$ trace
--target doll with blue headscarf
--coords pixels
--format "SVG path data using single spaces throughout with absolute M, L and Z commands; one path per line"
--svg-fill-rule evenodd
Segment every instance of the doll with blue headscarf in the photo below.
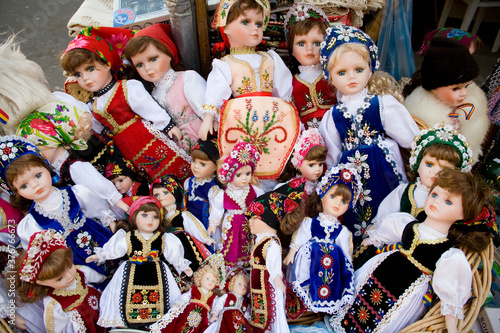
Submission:
M 354 163 L 358 172 L 362 178 L 363 191 L 360 195 L 355 207 L 344 216 L 345 224 L 354 235 L 354 244 L 359 245 L 365 230 L 377 212 L 378 206 L 385 196 L 402 182 L 406 182 L 405 170 L 399 147 L 409 148 L 413 139 L 418 133 L 418 127 L 405 107 L 390 95 L 371 95 L 367 88 L 373 73 L 378 69 L 377 48 L 369 36 L 360 30 L 350 26 L 335 26 L 327 29 L 325 39 L 321 45 L 320 58 L 326 78 L 337 90 L 337 103 L 324 116 L 318 128 L 328 149 L 326 164 L 330 168 L 340 163 Z
M 306 199 L 306 205 L 312 218 L 308 217 L 302 220 L 300 213 L 282 223 L 282 228 L 289 221 L 299 227 L 293 235 L 290 250 L 284 262 L 285 266 L 292 263 L 289 279 L 293 286 L 293 290 L 304 303 L 310 311 L 334 314 L 352 303 L 354 288 L 354 271 L 352 265 L 352 234 L 342 223 L 339 219 L 348 209 L 353 207 L 362 192 L 361 179 L 353 164 L 340 164 L 329 169 L 313 193 Z

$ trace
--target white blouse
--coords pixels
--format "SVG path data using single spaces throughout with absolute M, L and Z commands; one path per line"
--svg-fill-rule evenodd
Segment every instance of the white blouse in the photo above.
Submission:
M 323 76 L 323 73 L 320 62 L 319 64 L 307 66 L 298 66 L 300 73 L 298 74 L 299 78 L 311 84 L 320 76 Z

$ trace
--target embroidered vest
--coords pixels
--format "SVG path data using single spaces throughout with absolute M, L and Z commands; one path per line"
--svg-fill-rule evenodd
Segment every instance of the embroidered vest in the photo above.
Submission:
M 425 212 L 424 207 L 417 208 L 414 196 L 414 192 L 417 186 L 415 183 L 412 183 L 407 185 L 403 193 L 401 200 L 401 212 L 406 212 L 417 218 L 418 221 L 424 221 L 426 216 Z
M 303 123 L 312 117 L 321 119 L 326 111 L 330 109 L 336 102 L 335 89 L 320 75 L 314 82 L 310 84 L 306 81 L 301 79 L 298 74 L 293 77 L 292 86 L 293 84 L 293 91 L 292 93 L 294 102 L 299 112 L 301 120 Z

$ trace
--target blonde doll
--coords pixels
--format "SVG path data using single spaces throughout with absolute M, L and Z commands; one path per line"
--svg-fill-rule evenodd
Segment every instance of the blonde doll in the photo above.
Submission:
M 32 144 L 23 138 L 16 136 L 0 137 L 1 160 L 0 167 L 0 186 L 12 194 L 10 200 L 13 206 L 22 208 L 27 213 L 17 227 L 17 233 L 25 250 L 28 246 L 29 241 L 32 235 L 43 230 L 51 229 L 61 232 L 67 243 L 73 251 L 75 265 L 85 265 L 80 268 L 87 273 L 92 270 L 100 274 L 98 280 L 91 280 L 92 283 L 102 282 L 108 275 L 115 263 L 111 262 L 105 265 L 85 264 L 85 258 L 94 253 L 95 249 L 107 242 L 112 235 L 110 231 L 92 218 L 97 218 L 104 224 L 108 224 L 114 219 L 114 215 L 105 201 L 99 198 L 87 188 L 81 185 L 75 185 L 70 187 L 56 188 L 52 186 L 51 170 L 49 166 L 41 156 L 41 152 Z
M 194 284 L 189 291 L 183 294 L 176 303 L 173 308 L 156 323 L 150 327 L 151 332 L 161 332 L 165 333 L 176 332 L 181 332 L 200 333 L 205 332 L 209 325 L 209 315 L 213 304 L 217 297 L 213 290 L 218 286 L 223 286 L 225 270 L 224 261 L 221 254 L 214 254 L 208 258 L 202 266 L 194 273 Z
M 335 88 L 328 83 L 324 78 L 320 62 L 320 45 L 323 40 L 325 32 L 329 25 L 329 20 L 325 13 L 319 8 L 311 4 L 304 2 L 300 2 L 294 4 L 286 15 L 284 24 L 288 50 L 290 55 L 294 57 L 299 64 L 298 69 L 300 73 L 293 76 L 293 84 L 292 99 L 299 113 L 301 122 L 306 129 L 311 127 L 318 128 L 320 122 L 325 112 L 329 110 L 336 103 Z
M 162 23 L 158 23 L 142 29 L 128 42 L 124 53 L 144 80 L 154 83 L 152 94 L 153 98 L 166 110 L 184 136 L 181 145 L 189 154 L 197 141 L 203 114 L 202 109 L 206 84 L 205 80 L 196 72 L 191 70 L 185 71 L 175 71 L 172 67 L 178 63 L 178 55 L 176 47 L 172 40 L 171 27 Z
M 140 172 L 145 172 L 151 180 L 158 178 L 165 174 L 173 174 L 181 178 L 187 177 L 190 172 L 189 168 L 190 158 L 170 137 L 174 136 L 182 140 L 182 134 L 170 117 L 147 92 L 140 81 L 132 80 L 117 80 L 117 74 L 122 66 L 122 62 L 119 45 L 125 45 L 127 41 L 133 34 L 130 30 L 115 28 L 93 27 L 82 30 L 76 39 L 70 42 L 61 60 L 63 69 L 76 77 L 79 85 L 85 90 L 93 92 L 94 98 L 92 105 L 92 112 L 94 117 L 99 123 L 94 125 L 94 130 L 99 133 L 103 131 L 111 135 L 111 140 L 109 144 L 116 145 L 125 158 L 131 161 Z
M 402 182 L 406 181 L 405 171 L 398 145 L 408 149 L 413 139 L 418 133 L 418 128 L 407 110 L 391 95 L 371 95 L 366 88 L 373 72 L 378 69 L 377 48 L 369 36 L 356 28 L 347 26 L 338 26 L 329 28 L 321 48 L 321 60 L 325 76 L 337 90 L 338 103 L 326 113 L 320 124 L 319 130 L 328 149 L 327 166 L 331 167 L 339 163 L 353 162 L 362 178 L 364 190 L 354 208 L 345 214 L 345 224 L 350 231 L 354 233 L 354 245 L 359 245 L 364 232 L 377 212 L 378 207 L 383 198 Z
M 18 273 L 16 277 L 17 292 L 21 303 L 34 303 L 43 298 L 44 315 L 43 319 L 46 332 L 105 332 L 104 328 L 97 325 L 99 314 L 99 301 L 102 293 L 87 284 L 87 276 L 73 265 L 73 254 L 71 248 L 67 247 L 64 237 L 59 233 L 53 230 L 45 230 L 32 235 L 27 250 L 20 255 L 17 262 Z
M 245 212 L 248 206 L 255 198 L 264 193 L 261 189 L 251 184 L 252 177 L 259 159 L 259 155 L 256 148 L 252 144 L 244 142 L 240 142 L 234 146 L 230 155 L 225 159 L 219 172 L 220 179 L 224 182 L 228 182 L 227 186 L 224 191 L 220 191 L 213 199 L 210 203 L 211 205 L 210 218 L 209 216 L 210 225 L 208 229 L 208 234 L 213 235 L 219 226 L 222 230 L 219 248 L 225 259 L 226 266 L 230 267 L 239 266 L 248 266 L 250 257 L 251 240 L 250 236 L 245 228 L 246 223 Z
M 103 292 L 100 305 L 99 325 L 106 327 L 124 327 L 140 329 L 145 329 L 164 315 L 181 295 L 180 291 L 167 265 L 160 260 L 161 255 L 176 268 L 178 273 L 185 272 L 189 277 L 193 273 L 189 266 L 189 261 L 184 259 L 184 251 L 181 243 L 174 235 L 162 232 L 162 207 L 159 201 L 153 197 L 140 197 L 130 206 L 130 221 L 135 229 L 128 232 L 120 230 L 94 255 L 87 257 L 86 262 L 100 261 L 119 258 L 127 255 L 128 260 L 122 263 Z

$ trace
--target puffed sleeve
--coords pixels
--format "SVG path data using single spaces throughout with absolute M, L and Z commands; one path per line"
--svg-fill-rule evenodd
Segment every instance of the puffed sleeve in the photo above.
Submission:
M 82 185 L 73 185 L 72 189 L 83 213 L 86 217 L 91 218 L 97 218 L 106 228 L 110 222 L 116 220 L 116 217 L 112 211 L 111 208 L 106 200 L 100 198 L 89 189 Z
M 213 305 L 211 309 L 211 314 L 214 314 L 218 316 L 221 311 L 223 308 L 226 300 L 228 296 L 228 294 L 224 294 L 224 295 L 214 300 Z
M 230 86 L 232 81 L 231 71 L 229 66 L 226 62 L 216 59 L 214 59 L 212 63 L 212 69 L 207 79 L 205 95 L 204 113 L 209 113 L 218 117 L 218 113 L 219 113 L 224 101 L 230 98 L 232 94 Z
M 400 212 L 401 210 L 401 199 L 404 192 L 408 184 L 399 184 L 396 188 L 387 195 L 380 204 L 377 213 L 372 222 L 376 227 L 384 217 L 391 213 Z
M 472 285 L 472 274 L 470 266 L 465 255 L 460 249 L 452 248 L 443 254 L 436 264 L 436 268 L 433 277 L 433 286 L 434 290 L 441 300 L 441 315 L 451 315 L 459 319 L 463 319 L 463 306 L 467 301 L 469 297 Z
M 221 223 L 225 210 L 223 205 L 224 203 L 224 191 L 219 191 L 210 201 L 210 205 L 209 224 L 215 226 L 219 226 Z
M 378 247 L 387 244 L 391 244 L 396 243 L 401 241 L 403 231 L 407 224 L 415 220 L 415 218 L 411 214 L 399 212 L 390 214 L 383 218 L 377 228 L 373 230 L 368 230 L 367 232 L 369 236 L 369 242 L 374 245 Z
M 140 81 L 134 80 L 126 80 L 128 102 L 133 112 L 152 123 L 155 128 L 162 131 L 171 122 L 171 118 L 168 114 L 153 98 L 144 87 Z
M 126 233 L 124 229 L 120 229 L 104 244 L 102 248 L 98 247 L 94 249 L 95 254 L 99 257 L 98 264 L 100 264 L 107 260 L 117 259 L 123 257 L 127 252 L 128 247 L 126 239 Z
M 205 98 L 206 82 L 197 72 L 192 70 L 187 70 L 189 71 L 184 72 L 184 93 L 187 100 L 190 105 L 199 118 L 203 119 L 204 116 L 203 107 L 202 107 L 205 102 Z
M 324 115 L 319 125 L 318 129 L 323 139 L 328 150 L 327 158 L 325 162 L 328 168 L 330 168 L 338 164 L 343 151 L 341 138 L 335 126 L 333 119 L 332 113 L 332 109 L 329 109 Z
M 209 237 L 208 236 L 205 228 L 201 222 L 194 215 L 188 211 L 182 211 L 183 223 L 185 231 L 195 238 L 203 243 L 207 243 Z
M 342 229 L 337 238 L 335 242 L 341 249 L 345 256 L 352 262 L 353 245 L 352 238 L 352 233 L 344 226 L 342 226 Z
M 415 136 L 419 134 L 419 130 L 417 125 L 408 111 L 403 104 L 399 103 L 392 95 L 384 95 L 379 97 L 382 104 L 381 109 L 381 118 L 383 127 L 387 135 L 397 142 L 402 147 L 409 148 Z
M 271 282 L 278 276 L 282 277 L 282 267 L 281 248 L 276 241 L 272 241 L 270 245 L 268 246 L 267 251 L 266 263 L 266 267 L 269 273 L 269 278 Z
M 166 233 L 163 235 L 164 241 L 164 252 L 163 254 L 165 259 L 171 264 L 172 264 L 179 274 L 188 268 L 191 262 L 184 258 L 184 249 L 180 240 L 174 235 L 170 233 Z
M 273 86 L 273 96 L 278 97 L 287 101 L 290 101 L 293 87 L 292 86 L 292 81 L 293 77 L 290 71 L 283 61 L 281 57 L 273 50 L 269 50 L 268 53 L 270 54 L 274 61 Z
M 293 234 L 291 245 L 290 243 L 290 248 L 297 250 L 302 246 L 308 242 L 312 237 L 311 229 L 312 219 L 307 217 L 306 217 L 302 222 L 297 232 Z
M 27 214 L 20 222 L 17 227 L 16 231 L 21 242 L 23 249 L 27 250 L 31 236 L 35 233 L 43 230 L 33 217 L 31 214 Z
M 70 167 L 71 178 L 75 184 L 82 185 L 89 189 L 100 198 L 108 201 L 109 205 L 115 205 L 122 197 L 122 196 L 111 181 L 102 176 L 93 165 L 88 162 L 80 161 L 75 161 Z
M 44 297 L 44 320 L 45 324 L 46 332 L 51 333 L 62 333 L 85 332 L 86 328 L 85 323 L 80 315 L 76 310 L 65 312 L 62 309 L 61 305 L 54 299 L 50 297 Z

